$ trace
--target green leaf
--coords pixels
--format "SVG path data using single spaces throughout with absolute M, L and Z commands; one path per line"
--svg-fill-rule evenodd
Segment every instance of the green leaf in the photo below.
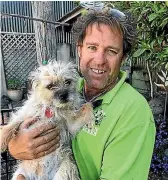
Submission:
M 153 47 L 156 42 L 155 38 L 151 43 L 150 45 L 153 50 Z
M 85 15 L 89 12 L 88 11 L 87 9 L 83 9 L 81 13 L 83 14 L 81 15 Z
M 168 8 L 168 1 L 165 2 L 165 3 Z
M 164 19 L 160 25 L 161 27 L 165 27 L 168 23 L 168 17 Z
M 161 45 L 163 40 L 163 38 L 158 38 L 157 41 L 159 45 Z
M 157 13 L 161 13 L 160 14 L 168 11 L 166 10 L 168 9 L 166 9 L 162 7 L 158 12 L 157 10 Z
M 158 14 L 154 13 L 150 14 L 152 15 L 148 15 L 150 16 L 148 17 L 150 22 L 153 20 L 157 17 L 158 17 Z
M 135 53 L 134 51 L 133 57 L 138 57 L 144 53 L 146 49 L 138 49 Z
M 156 21 L 154 21 L 151 23 L 151 27 L 154 27 L 152 26 L 156 27 Z

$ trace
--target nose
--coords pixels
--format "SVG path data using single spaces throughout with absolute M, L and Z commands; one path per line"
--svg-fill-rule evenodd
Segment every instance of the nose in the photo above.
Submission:
M 60 92 L 58 96 L 60 101 L 64 103 L 68 101 L 68 91 L 63 91 L 61 92 Z
M 97 63 L 101 65 L 105 63 L 106 62 L 105 53 L 102 51 L 97 51 L 95 55 L 95 59 Z

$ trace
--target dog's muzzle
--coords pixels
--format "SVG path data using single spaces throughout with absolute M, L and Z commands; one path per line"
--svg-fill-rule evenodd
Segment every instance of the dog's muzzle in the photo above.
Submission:
M 61 103 L 67 103 L 68 101 L 69 94 L 68 90 L 63 90 L 59 91 L 58 93 L 58 90 L 55 94 L 56 98 L 58 98 L 59 99 Z

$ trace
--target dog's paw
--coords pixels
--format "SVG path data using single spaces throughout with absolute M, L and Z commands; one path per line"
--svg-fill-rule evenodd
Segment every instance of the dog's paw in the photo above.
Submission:
M 83 105 L 81 109 L 81 111 L 82 115 L 80 115 L 84 117 L 84 121 L 88 128 L 92 128 L 94 125 L 94 119 L 93 108 L 91 103 L 87 103 L 83 104 Z
M 93 112 L 93 108 L 91 103 L 86 103 L 82 105 L 81 110 L 82 113 L 92 113 Z

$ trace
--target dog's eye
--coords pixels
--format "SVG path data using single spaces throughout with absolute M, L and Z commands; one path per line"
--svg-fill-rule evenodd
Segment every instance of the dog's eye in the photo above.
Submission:
M 53 85 L 54 84 L 50 84 L 45 87 L 48 89 L 52 89 Z
M 71 80 L 70 79 L 66 79 L 68 80 L 65 80 L 65 85 L 67 85 L 67 86 L 71 84 Z

